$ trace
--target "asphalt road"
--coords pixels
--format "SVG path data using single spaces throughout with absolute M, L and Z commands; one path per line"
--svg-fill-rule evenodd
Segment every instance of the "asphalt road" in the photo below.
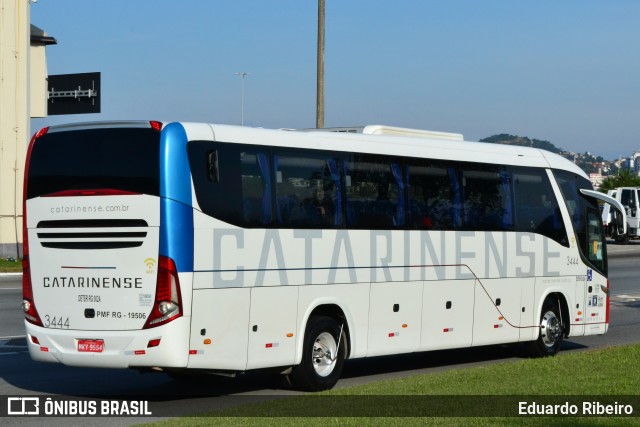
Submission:
M 239 396 L 261 396 L 265 398 L 298 393 L 289 389 L 278 376 L 260 372 L 248 373 L 233 379 L 215 377 L 194 383 L 178 383 L 163 374 L 140 374 L 136 371 L 122 370 L 76 368 L 53 364 L 36 363 L 31 360 L 26 349 L 22 313 L 20 308 L 21 292 L 19 277 L 0 277 L 0 395 L 52 395 L 132 398 L 142 396 L 153 401 L 161 401 L 163 406 L 177 415 L 202 412 L 243 403 Z M 344 387 L 386 379 L 479 365 L 523 358 L 520 346 L 490 346 L 470 349 L 441 351 L 347 361 L 343 375 L 337 387 Z M 572 338 L 565 341 L 561 354 L 606 346 L 640 342 L 640 274 L 640 243 L 627 246 L 609 246 L 609 265 L 612 296 L 610 329 L 606 335 Z M 139 418 L 84 419 L 84 425 L 129 425 L 145 421 Z M 40 421 L 48 426 L 69 425 L 64 419 L 33 419 L 9 418 L 9 423 L 16 425 L 37 425 Z

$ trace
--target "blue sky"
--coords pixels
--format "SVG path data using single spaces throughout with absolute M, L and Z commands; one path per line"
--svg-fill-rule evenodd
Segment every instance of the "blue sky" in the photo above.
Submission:
M 463 133 L 466 139 L 475 140 L 498 133 L 509 133 L 547 140 L 570 151 L 591 152 L 612 159 L 640 148 L 640 0 L 394 0 L 326 0 L 326 66 L 325 70 L 326 126 L 381 124 Z M 83 0 L 40 0 L 31 6 L 31 21 L 59 41 L 47 50 L 49 75 L 98 71 L 102 73 L 102 114 L 62 116 L 33 120 L 33 130 L 48 124 L 92 120 L 135 119 L 180 120 L 230 124 L 241 124 L 241 84 L 236 72 L 248 72 L 245 82 L 245 125 L 273 128 L 303 128 L 315 126 L 317 0 Z

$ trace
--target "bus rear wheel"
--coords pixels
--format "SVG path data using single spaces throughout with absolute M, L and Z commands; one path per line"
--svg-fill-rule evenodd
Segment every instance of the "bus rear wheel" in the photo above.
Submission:
M 318 391 L 330 389 L 336 384 L 342 373 L 346 351 L 344 332 L 333 318 L 325 316 L 312 316 L 309 320 L 304 338 L 302 360 L 300 364 L 294 367 L 288 378 L 295 388 L 306 391 Z
M 538 357 L 552 356 L 558 353 L 563 340 L 564 332 L 557 300 L 549 296 L 544 301 L 540 319 L 540 329 L 538 339 L 531 343 L 530 352 L 531 356 Z

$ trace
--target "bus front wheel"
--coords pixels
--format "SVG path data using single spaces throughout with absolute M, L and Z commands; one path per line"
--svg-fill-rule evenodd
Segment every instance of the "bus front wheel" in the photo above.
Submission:
M 538 339 L 531 343 L 530 354 L 534 357 L 539 357 L 552 356 L 558 353 L 562 343 L 564 334 L 560 313 L 558 305 L 559 301 L 548 295 L 544 302 L 540 318 L 540 329 Z
M 306 391 L 318 391 L 330 389 L 336 384 L 342 373 L 346 351 L 344 331 L 333 318 L 325 316 L 312 316 L 309 320 L 304 338 L 302 360 L 300 364 L 294 367 L 288 378 L 295 388 Z

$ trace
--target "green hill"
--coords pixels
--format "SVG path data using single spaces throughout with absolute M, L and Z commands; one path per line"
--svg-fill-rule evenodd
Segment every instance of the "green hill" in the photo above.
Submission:
M 595 156 L 588 152 L 582 153 L 570 153 L 555 145 L 549 141 L 534 139 L 524 136 L 520 136 L 503 133 L 491 136 L 480 140 L 480 142 L 530 147 L 534 148 L 543 149 L 560 155 L 570 160 L 584 170 L 587 174 L 597 172 L 599 167 L 604 160 L 601 156 Z M 617 174 L 617 167 L 610 165 L 609 173 Z
M 528 138 L 515 135 L 505 134 L 498 134 L 480 140 L 480 142 L 495 143 L 507 145 L 525 146 L 542 149 L 559 154 L 564 151 L 552 143 L 548 141 Z

